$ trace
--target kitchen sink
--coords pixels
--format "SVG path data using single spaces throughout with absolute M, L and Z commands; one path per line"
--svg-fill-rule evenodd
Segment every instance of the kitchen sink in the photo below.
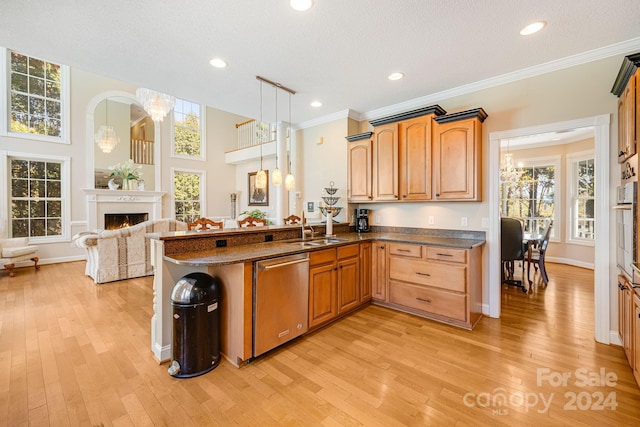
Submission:
M 343 238 L 334 238 L 324 237 L 322 238 L 317 238 L 309 240 L 301 239 L 296 240 L 291 243 L 293 243 L 305 247 L 314 247 L 330 245 L 330 244 L 343 242 L 347 240 Z

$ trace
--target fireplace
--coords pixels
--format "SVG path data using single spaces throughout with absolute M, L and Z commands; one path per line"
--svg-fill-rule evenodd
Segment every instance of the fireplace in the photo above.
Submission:
M 148 220 L 148 213 L 105 213 L 104 216 L 105 230 L 111 230 L 129 227 L 142 222 Z
M 107 228 L 105 225 L 105 215 L 109 214 L 132 215 L 129 213 L 143 213 L 148 215 L 144 219 L 155 220 L 163 218 L 162 199 L 166 193 L 162 192 L 148 191 L 136 191 L 93 189 L 83 189 L 87 197 L 88 210 L 87 213 L 87 228 L 90 230 L 103 230 Z

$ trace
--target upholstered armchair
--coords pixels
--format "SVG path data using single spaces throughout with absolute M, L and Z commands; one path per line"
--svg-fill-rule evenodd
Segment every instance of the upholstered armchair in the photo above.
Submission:
M 40 268 L 38 265 L 38 258 L 36 254 L 39 246 L 29 245 L 27 237 L 19 237 L 17 238 L 0 238 L 0 266 L 3 266 L 9 273 L 9 277 L 15 277 L 15 272 L 14 270 L 16 261 L 17 262 L 30 260 L 34 262 L 36 271 Z
M 87 260 L 85 274 L 91 277 L 97 284 L 150 275 L 154 273 L 151 263 L 151 242 L 144 236 L 149 233 L 155 233 L 187 230 L 187 223 L 169 219 L 145 221 L 127 228 L 97 232 L 84 232 L 74 236 L 74 241 L 77 246 L 86 250 Z

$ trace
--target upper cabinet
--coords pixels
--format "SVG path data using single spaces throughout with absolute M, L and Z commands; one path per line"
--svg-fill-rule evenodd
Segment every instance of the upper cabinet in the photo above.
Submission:
M 458 200 L 481 201 L 481 155 L 482 123 L 487 116 L 483 109 L 477 109 L 435 118 L 435 122 L 433 134 L 433 154 L 434 200 Z
M 348 198 L 350 202 L 427 201 L 431 200 L 466 201 L 480 200 L 481 124 L 487 116 L 483 109 L 477 109 L 448 115 L 439 105 L 435 105 L 371 121 L 375 131 L 348 137 Z
M 611 92 L 619 97 L 618 106 L 618 162 L 622 163 L 628 160 L 632 156 L 636 154 L 637 148 L 637 138 L 640 132 L 640 53 L 625 57 Z

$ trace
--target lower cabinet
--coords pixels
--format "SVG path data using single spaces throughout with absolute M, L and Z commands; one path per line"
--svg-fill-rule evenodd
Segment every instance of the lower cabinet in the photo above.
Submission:
M 640 386 L 640 296 L 636 293 L 631 284 L 624 275 L 618 275 L 618 286 L 619 290 L 618 297 L 618 324 L 619 334 L 623 347 L 625 355 L 634 375 L 636 381 Z
M 317 251 L 310 253 L 309 288 L 309 330 L 324 324 L 357 307 L 368 301 L 362 298 L 362 289 L 367 287 L 361 279 L 361 259 L 363 251 L 360 244 L 355 244 Z M 364 253 L 368 252 L 364 248 Z
M 362 243 L 360 246 L 360 298 L 363 303 L 370 301 L 372 298 L 372 273 L 373 275 L 372 266 L 372 251 L 373 243 Z
M 640 386 L 640 298 L 637 294 L 633 294 L 633 328 L 634 332 L 633 337 L 633 341 L 635 344 L 633 348 L 633 356 L 634 362 L 632 363 L 634 376 L 638 385 Z
M 374 242 L 372 245 L 372 276 L 371 280 L 372 292 L 372 300 L 380 302 L 387 302 L 387 292 L 388 284 L 386 270 L 387 272 L 387 250 L 388 244 L 384 242 Z
M 425 317 L 471 330 L 481 317 L 481 247 L 466 249 L 448 248 L 399 243 L 388 243 L 388 300 L 383 304 Z

